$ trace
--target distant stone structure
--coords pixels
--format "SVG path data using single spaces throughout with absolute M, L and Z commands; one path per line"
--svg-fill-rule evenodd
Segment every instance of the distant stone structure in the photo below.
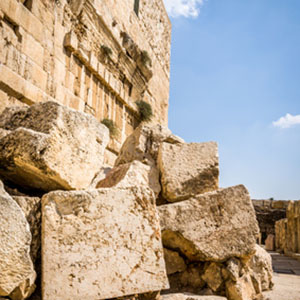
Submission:
M 260 229 L 261 239 L 260 243 L 265 244 L 268 235 L 275 235 L 275 222 L 286 217 L 286 209 L 288 205 L 289 201 L 275 200 L 267 199 L 263 200 L 259 200 L 253 199 L 252 202 L 254 206 L 258 222 Z
M 144 1 L 122 1 L 118 2 L 109 0 L 6 0 L 0 2 L 0 114 L 7 105 L 29 105 L 39 102 L 53 100 L 82 112 L 86 112 L 94 116 L 100 121 L 105 118 L 114 121 L 120 134 L 109 142 L 105 158 L 107 164 L 112 165 L 126 137 L 131 134 L 138 123 L 138 117 L 135 101 L 143 100 L 151 104 L 154 112 L 154 121 L 167 126 L 168 116 L 170 48 L 171 25 L 164 7 L 162 0 Z
M 277 221 L 275 226 L 276 234 L 276 249 L 280 250 L 286 254 L 291 254 L 300 253 L 300 200 L 296 201 L 290 201 L 287 209 L 286 218 L 281 220 Z

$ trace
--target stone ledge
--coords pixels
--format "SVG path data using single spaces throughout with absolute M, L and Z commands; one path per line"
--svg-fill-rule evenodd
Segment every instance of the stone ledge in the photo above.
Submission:
M 21 76 L 14 72 L 9 68 L 2 64 L 0 64 L 0 89 L 19 100 L 25 103 L 30 105 L 37 102 L 46 101 L 57 101 L 52 97 L 47 94 L 40 89 L 38 87 L 22 78 Z

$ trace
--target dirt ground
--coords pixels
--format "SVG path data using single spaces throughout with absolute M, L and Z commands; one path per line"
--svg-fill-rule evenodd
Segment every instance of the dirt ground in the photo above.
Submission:
M 272 291 L 264 293 L 266 299 L 271 300 L 300 300 L 300 262 L 296 260 L 274 252 L 270 253 L 272 257 L 273 270 L 274 270 L 273 280 L 275 285 Z
M 300 276 L 274 273 L 273 280 L 275 285 L 274 286 L 273 290 L 268 292 L 264 293 L 266 300 L 300 300 Z

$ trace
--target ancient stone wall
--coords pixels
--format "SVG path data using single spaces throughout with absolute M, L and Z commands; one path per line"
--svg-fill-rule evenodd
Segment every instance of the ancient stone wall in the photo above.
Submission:
M 262 244 L 265 244 L 265 241 L 268 235 L 275 235 L 275 222 L 286 217 L 286 209 L 288 205 L 288 201 L 265 199 L 267 200 L 252 200 L 255 210 L 257 219 L 259 224 L 261 236 L 261 240 Z
M 300 253 L 300 200 L 298 201 L 290 201 L 286 211 L 287 218 L 276 222 L 276 245 L 277 249 L 284 251 L 283 252 L 288 254 L 293 253 Z
M 80 111 L 92 114 L 100 121 L 105 118 L 113 120 L 117 125 L 119 134 L 109 142 L 105 163 L 112 164 L 125 138 L 132 133 L 139 121 L 135 101 L 142 99 L 151 104 L 154 112 L 154 121 L 166 125 L 169 93 L 169 74 L 171 25 L 161 0 L 148 1 L 140 0 L 138 15 L 134 10 L 134 1 L 98 0 L 6 0 L 0 2 L 0 112 L 9 105 L 30 105 L 37 102 L 53 100 Z

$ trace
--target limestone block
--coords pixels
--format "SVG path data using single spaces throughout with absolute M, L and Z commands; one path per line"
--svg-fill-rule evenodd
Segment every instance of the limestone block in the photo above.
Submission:
M 286 212 L 287 220 L 286 241 L 286 246 L 285 253 L 300 253 L 300 200 L 298 201 L 290 201 Z
M 71 50 L 72 51 L 76 51 L 78 48 L 78 40 L 77 36 L 74 31 L 70 31 L 70 32 L 66 34 L 64 41 L 64 47 Z
M 162 142 L 167 142 L 173 144 L 185 142 L 182 139 L 172 134 L 169 129 L 159 124 L 155 125 L 146 125 L 142 123 L 142 124 L 138 126 L 130 136 L 128 136 L 122 147 L 119 155 L 115 163 L 115 166 L 126 163 L 131 162 L 134 160 L 138 160 L 146 163 L 152 165 L 156 164 L 158 153 L 159 147 Z
M 168 288 L 168 282 L 165 269 L 158 216 L 154 204 L 155 200 L 154 194 L 149 188 L 141 187 L 131 187 L 129 188 L 108 188 L 86 191 L 71 191 L 67 192 L 59 191 L 49 193 L 42 198 L 43 211 L 42 234 L 43 300 L 63 299 L 68 300 L 91 299 L 104 299 L 156 291 Z
M 223 282 L 223 280 L 221 270 L 221 266 L 218 264 L 213 262 L 209 264 L 209 265 L 205 270 L 203 276 L 202 274 L 202 279 L 208 284 L 209 288 L 210 288 L 215 292 L 219 289 Z
M 195 196 L 186 201 L 163 205 L 158 207 L 161 222 L 163 243 L 166 248 L 173 249 L 179 249 L 181 253 L 191 260 L 208 261 L 224 261 L 232 257 L 244 257 L 254 253 L 255 249 L 256 240 L 259 230 L 256 219 L 254 209 L 247 190 L 243 185 L 240 185 L 228 188 Z
M 138 161 L 133 161 L 132 163 L 124 164 L 114 168 L 106 175 L 106 177 L 97 184 L 96 188 L 113 187 L 113 186 L 120 187 L 127 187 L 131 186 L 142 185 L 150 187 L 154 192 L 157 197 L 161 189 L 159 181 L 159 172 L 157 168 L 151 167 L 142 163 Z
M 245 274 L 236 281 L 238 282 L 230 281 L 230 280 L 226 282 L 226 286 L 227 296 L 228 300 L 251 300 L 255 299 L 256 295 L 255 289 L 254 289 L 251 278 L 249 274 Z
M 186 268 L 187 267 L 185 263 L 183 258 L 177 253 L 179 252 L 174 251 L 164 248 L 164 257 L 166 265 L 167 274 L 169 275 L 178 272 L 183 272 Z
M 276 246 L 276 250 L 280 250 L 283 251 L 286 249 L 287 231 L 287 220 L 286 218 L 280 220 L 275 223 L 275 228 Z
M 30 250 L 31 236 L 30 229 L 23 212 L 17 204 L 4 190 L 2 182 L 0 180 L 0 245 L 0 296 L 8 296 L 14 300 L 21 300 L 27 298 L 33 291 L 35 287 L 34 283 L 36 276 L 30 256 Z
M 227 300 L 227 298 L 219 296 L 204 296 L 189 294 L 185 294 L 177 293 L 175 294 L 170 294 L 162 295 L 161 299 L 164 300 Z
M 257 288 L 257 292 L 261 293 L 262 291 L 266 291 L 271 289 L 273 287 L 273 283 L 272 279 L 273 275 L 272 264 L 272 259 L 269 253 L 267 252 L 262 248 L 258 245 L 256 245 L 255 248 L 255 253 L 252 257 L 250 261 L 250 265 L 249 266 L 252 272 L 252 276 L 258 284 L 259 288 Z
M 87 188 L 96 174 L 102 166 L 105 147 L 108 143 L 109 135 L 108 129 L 104 125 L 100 124 L 92 117 L 86 114 L 74 111 L 55 102 L 46 102 L 36 104 L 30 107 L 16 108 L 7 108 L 0 117 L 0 128 L 12 131 L 0 140 L 0 159 L 1 163 L 0 174 L 10 180 L 24 187 L 28 187 L 48 191 L 59 189 L 76 189 Z
M 16 196 L 11 197 L 14 199 L 22 210 L 29 224 L 32 237 L 30 250 L 30 254 L 33 261 L 34 262 L 36 261 L 41 244 L 41 199 L 38 197 Z
M 214 142 L 210 142 L 206 143 L 202 143 L 180 144 L 174 145 L 167 143 L 162 143 L 159 150 L 158 159 L 158 164 L 161 174 L 161 179 L 163 195 L 169 202 L 174 202 L 189 198 L 193 195 L 209 192 L 218 189 L 218 181 L 219 169 L 217 144 Z
M 23 38 L 22 47 L 21 51 L 33 61 L 40 67 L 42 68 L 43 66 L 44 54 L 44 50 L 41 44 L 34 39 L 30 34 L 27 34 L 24 30 L 24 36 Z
M 267 239 L 265 241 L 265 249 L 269 251 L 274 251 L 275 249 L 275 236 L 273 234 L 269 234 L 267 237 Z
M 223 277 L 227 279 L 229 278 L 233 281 L 236 282 L 240 276 L 241 270 L 241 264 L 240 260 L 237 259 L 233 257 L 234 258 L 230 258 L 226 263 L 226 269 L 222 269 Z

